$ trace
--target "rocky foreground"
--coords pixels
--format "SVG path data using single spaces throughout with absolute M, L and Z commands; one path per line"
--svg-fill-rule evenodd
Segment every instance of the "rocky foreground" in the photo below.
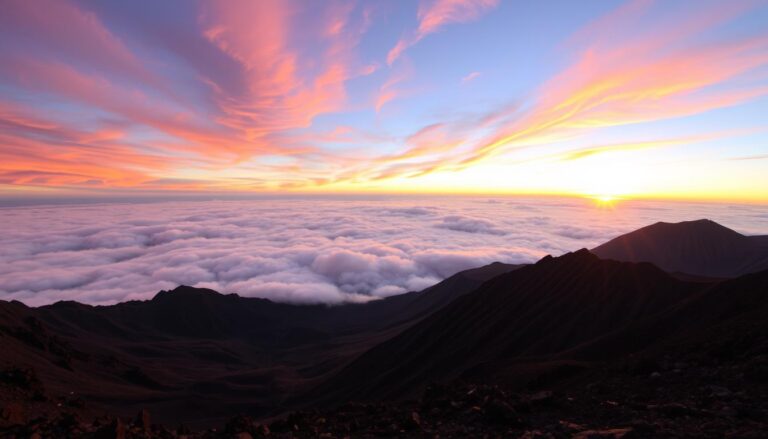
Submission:
M 564 390 L 508 391 L 496 385 L 470 384 L 432 385 L 418 401 L 366 404 L 350 403 L 330 411 L 301 411 L 268 423 L 260 423 L 246 416 L 236 416 L 219 429 L 193 431 L 183 426 L 153 425 L 150 413 L 142 411 L 133 419 L 98 416 L 86 421 L 87 407 L 74 397 L 49 398 L 30 371 L 8 370 L 2 374 L 2 385 L 28 397 L 30 404 L 11 403 L 4 405 L 0 430 L 2 437 L 17 438 L 79 437 L 88 438 L 273 438 L 416 437 L 625 438 L 642 437 L 713 437 L 768 438 L 768 357 L 764 340 L 745 340 L 743 346 L 713 342 L 702 350 L 693 349 L 682 355 L 664 355 L 633 360 L 580 376 Z M 35 404 L 56 405 L 49 415 L 35 414 Z

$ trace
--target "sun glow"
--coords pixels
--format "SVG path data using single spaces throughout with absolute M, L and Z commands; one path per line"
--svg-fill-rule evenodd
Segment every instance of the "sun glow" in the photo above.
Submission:
M 603 196 L 598 196 L 596 197 L 597 201 L 598 201 L 602 203 L 609 203 L 613 202 L 615 198 L 613 196 L 607 195 L 601 195 Z
M 614 195 L 596 195 L 591 197 L 595 205 L 599 208 L 607 209 L 609 208 L 613 208 L 618 200 Z

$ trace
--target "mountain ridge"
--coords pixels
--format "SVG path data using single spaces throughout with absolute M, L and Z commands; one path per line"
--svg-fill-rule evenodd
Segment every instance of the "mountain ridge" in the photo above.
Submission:
M 330 395 L 341 392 L 339 399 L 406 397 L 431 379 L 454 379 L 476 366 L 513 357 L 520 358 L 550 356 L 620 327 L 623 319 L 638 318 L 672 305 L 702 286 L 680 281 L 649 263 L 627 263 L 600 259 L 585 248 L 559 257 L 545 257 L 537 263 L 486 281 L 470 296 L 464 296 L 421 322 L 360 356 L 335 378 L 317 390 L 314 394 Z M 593 323 L 587 324 L 571 315 L 576 309 Z M 346 387 L 351 394 L 343 394 Z
M 250 411 L 264 416 L 280 404 L 285 394 L 319 380 L 371 345 L 386 339 L 463 294 L 469 293 L 487 277 L 519 266 L 505 264 L 494 264 L 458 273 L 425 290 L 361 304 L 333 305 L 294 305 L 185 286 L 159 292 L 151 299 L 130 301 L 108 306 L 94 306 L 67 300 L 31 309 L 20 302 L 0 302 L 0 347 L 20 364 L 34 365 L 38 378 L 57 394 L 76 392 L 84 398 L 101 400 L 104 407 L 119 413 L 149 407 L 160 420 L 193 422 L 210 425 L 248 405 Z M 68 347 L 51 349 L 59 340 Z M 186 407 L 190 399 L 196 400 L 195 407 Z
M 676 223 L 658 222 L 615 238 L 590 250 L 602 258 L 630 262 L 650 262 L 669 272 L 677 272 L 689 275 L 717 278 L 730 278 L 753 272 L 768 269 L 768 236 L 763 235 L 751 236 L 744 235 L 708 219 L 702 219 Z

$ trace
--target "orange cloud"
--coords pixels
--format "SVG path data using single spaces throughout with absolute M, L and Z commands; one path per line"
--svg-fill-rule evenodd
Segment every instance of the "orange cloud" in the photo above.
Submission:
M 149 178 L 150 173 L 167 171 L 170 165 L 167 157 L 137 152 L 131 145 L 126 143 L 121 130 L 112 128 L 101 129 L 96 131 L 79 131 L 39 117 L 6 103 L 0 102 L 0 153 L 0 183 L 8 184 L 46 186 L 111 186 L 121 187 L 139 184 Z

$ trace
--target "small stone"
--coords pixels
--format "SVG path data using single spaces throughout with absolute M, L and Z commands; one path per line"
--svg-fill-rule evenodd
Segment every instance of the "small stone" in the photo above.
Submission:
M 403 427 L 410 430 L 420 428 L 421 426 L 421 419 L 418 413 L 414 411 L 410 415 L 403 423 Z
M 26 423 L 26 413 L 24 409 L 23 405 L 17 402 L 12 402 L 5 405 L 0 413 L 0 419 L 2 419 L 6 425 L 20 425 Z
M 545 390 L 537 392 L 529 397 L 529 402 L 537 404 L 544 404 L 552 402 L 553 398 L 553 392 L 548 390 Z
M 558 422 L 560 423 L 560 425 L 569 430 L 577 431 L 581 431 L 586 430 L 586 427 L 580 424 L 575 423 L 567 421 L 562 420 Z
M 657 406 L 653 406 L 652 409 L 655 409 L 664 414 L 668 416 L 673 417 L 686 416 L 694 414 L 694 410 L 682 404 L 678 403 L 670 403 Z
M 138 412 L 133 424 L 145 431 L 151 431 L 151 419 L 149 411 L 145 409 L 142 409 Z
M 485 411 L 485 415 L 489 422 L 497 424 L 508 425 L 516 425 L 520 423 L 517 413 L 514 408 L 504 401 L 494 400 L 487 405 Z
M 712 395 L 716 397 L 721 398 L 727 397 L 732 395 L 732 392 L 727 388 L 719 386 L 711 386 L 710 389 Z
M 599 439 L 605 438 L 620 439 L 628 436 L 634 430 L 631 428 L 614 428 L 616 429 L 596 430 L 588 430 L 577 433 L 572 436 L 572 439 Z
M 735 408 L 729 406 L 725 406 L 720 409 L 717 413 L 719 416 L 724 417 L 733 417 L 737 416 L 738 412 Z
M 523 433 L 519 438 L 520 439 L 544 439 L 553 438 L 552 434 L 543 432 L 539 430 L 528 430 Z
M 118 417 L 109 424 L 103 427 L 96 431 L 94 438 L 99 439 L 125 439 L 126 435 L 126 429 L 124 424 Z

